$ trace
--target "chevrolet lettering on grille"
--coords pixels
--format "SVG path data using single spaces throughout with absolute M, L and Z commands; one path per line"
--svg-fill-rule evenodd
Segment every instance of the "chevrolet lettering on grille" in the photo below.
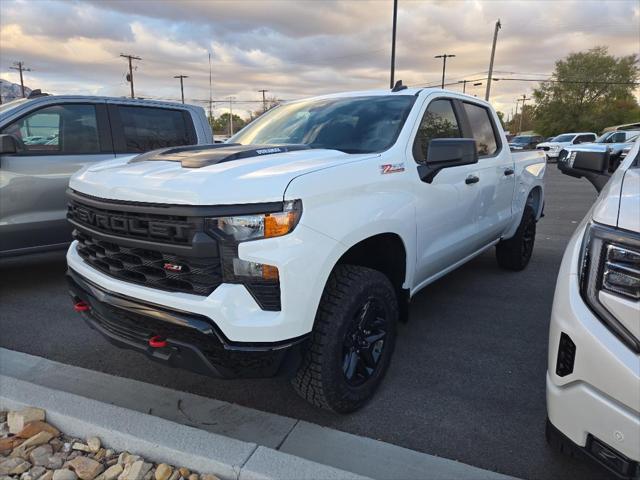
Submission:
M 150 236 L 160 238 L 178 240 L 188 240 L 189 226 L 180 223 L 158 222 L 127 217 L 94 211 L 90 209 L 71 204 L 69 208 L 70 218 L 83 224 L 96 227 L 99 230 L 115 233 L 129 234 L 140 236 Z

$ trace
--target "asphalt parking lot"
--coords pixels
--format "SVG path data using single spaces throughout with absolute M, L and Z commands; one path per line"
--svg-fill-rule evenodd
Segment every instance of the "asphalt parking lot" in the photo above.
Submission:
M 223 381 L 160 366 L 135 353 L 115 349 L 97 333 L 87 327 L 72 310 L 64 279 L 64 253 L 56 252 L 0 261 L 0 346 L 100 371 L 154 383 L 308 421 L 523 478 L 532 479 L 598 479 L 606 476 L 599 468 L 552 452 L 544 440 L 545 408 L 545 380 L 548 324 L 557 272 L 567 240 L 596 197 L 595 189 L 585 181 L 561 176 L 553 164 L 547 171 L 546 217 L 539 223 L 533 260 L 524 272 L 512 273 L 499 270 L 491 250 L 419 293 L 412 304 L 409 324 L 402 325 L 391 369 L 375 399 L 365 409 L 346 417 L 318 411 L 296 396 L 285 378 L 235 381 Z

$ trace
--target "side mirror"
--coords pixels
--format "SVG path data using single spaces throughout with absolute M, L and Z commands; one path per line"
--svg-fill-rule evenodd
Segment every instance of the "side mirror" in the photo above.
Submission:
M 439 138 L 430 141 L 427 148 L 426 160 L 424 164 L 418 166 L 418 170 L 421 180 L 427 183 L 431 183 L 439 171 L 445 168 L 473 164 L 478 162 L 478 157 L 475 139 L 457 138 Z
M 586 178 L 589 182 L 593 184 L 597 191 L 601 191 L 604 186 L 610 177 L 609 170 L 610 156 L 609 152 L 578 151 L 572 152 L 561 160 L 558 161 L 558 168 L 565 174 L 577 178 Z
M 0 134 L 0 154 L 13 154 L 19 152 L 22 148 L 19 139 L 13 135 L 9 134 Z

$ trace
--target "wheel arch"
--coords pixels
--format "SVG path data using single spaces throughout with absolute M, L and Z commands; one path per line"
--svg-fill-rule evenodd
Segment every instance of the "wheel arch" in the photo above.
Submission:
M 396 233 L 386 232 L 370 236 L 359 241 L 347 249 L 338 260 L 334 266 L 345 264 L 356 265 L 371 268 L 381 272 L 388 277 L 397 293 L 401 320 L 405 322 L 408 318 L 409 289 L 404 287 L 407 282 L 408 262 L 407 248 L 401 236 Z
M 543 212 L 543 206 L 544 208 L 543 199 L 543 195 L 542 186 L 536 185 L 530 190 L 528 194 L 525 202 L 525 206 L 528 205 L 533 208 L 536 215 L 536 219 L 540 218 Z

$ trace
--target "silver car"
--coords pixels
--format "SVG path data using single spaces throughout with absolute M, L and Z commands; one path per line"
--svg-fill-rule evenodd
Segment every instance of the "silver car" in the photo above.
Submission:
M 154 149 L 174 146 L 213 143 L 212 133 L 203 108 L 191 105 L 134 99 L 83 96 L 42 96 L 17 100 L 0 106 L 0 256 L 7 256 L 63 247 L 71 241 L 70 228 L 66 219 L 66 189 L 71 175 L 88 164 L 124 156 L 131 156 Z

